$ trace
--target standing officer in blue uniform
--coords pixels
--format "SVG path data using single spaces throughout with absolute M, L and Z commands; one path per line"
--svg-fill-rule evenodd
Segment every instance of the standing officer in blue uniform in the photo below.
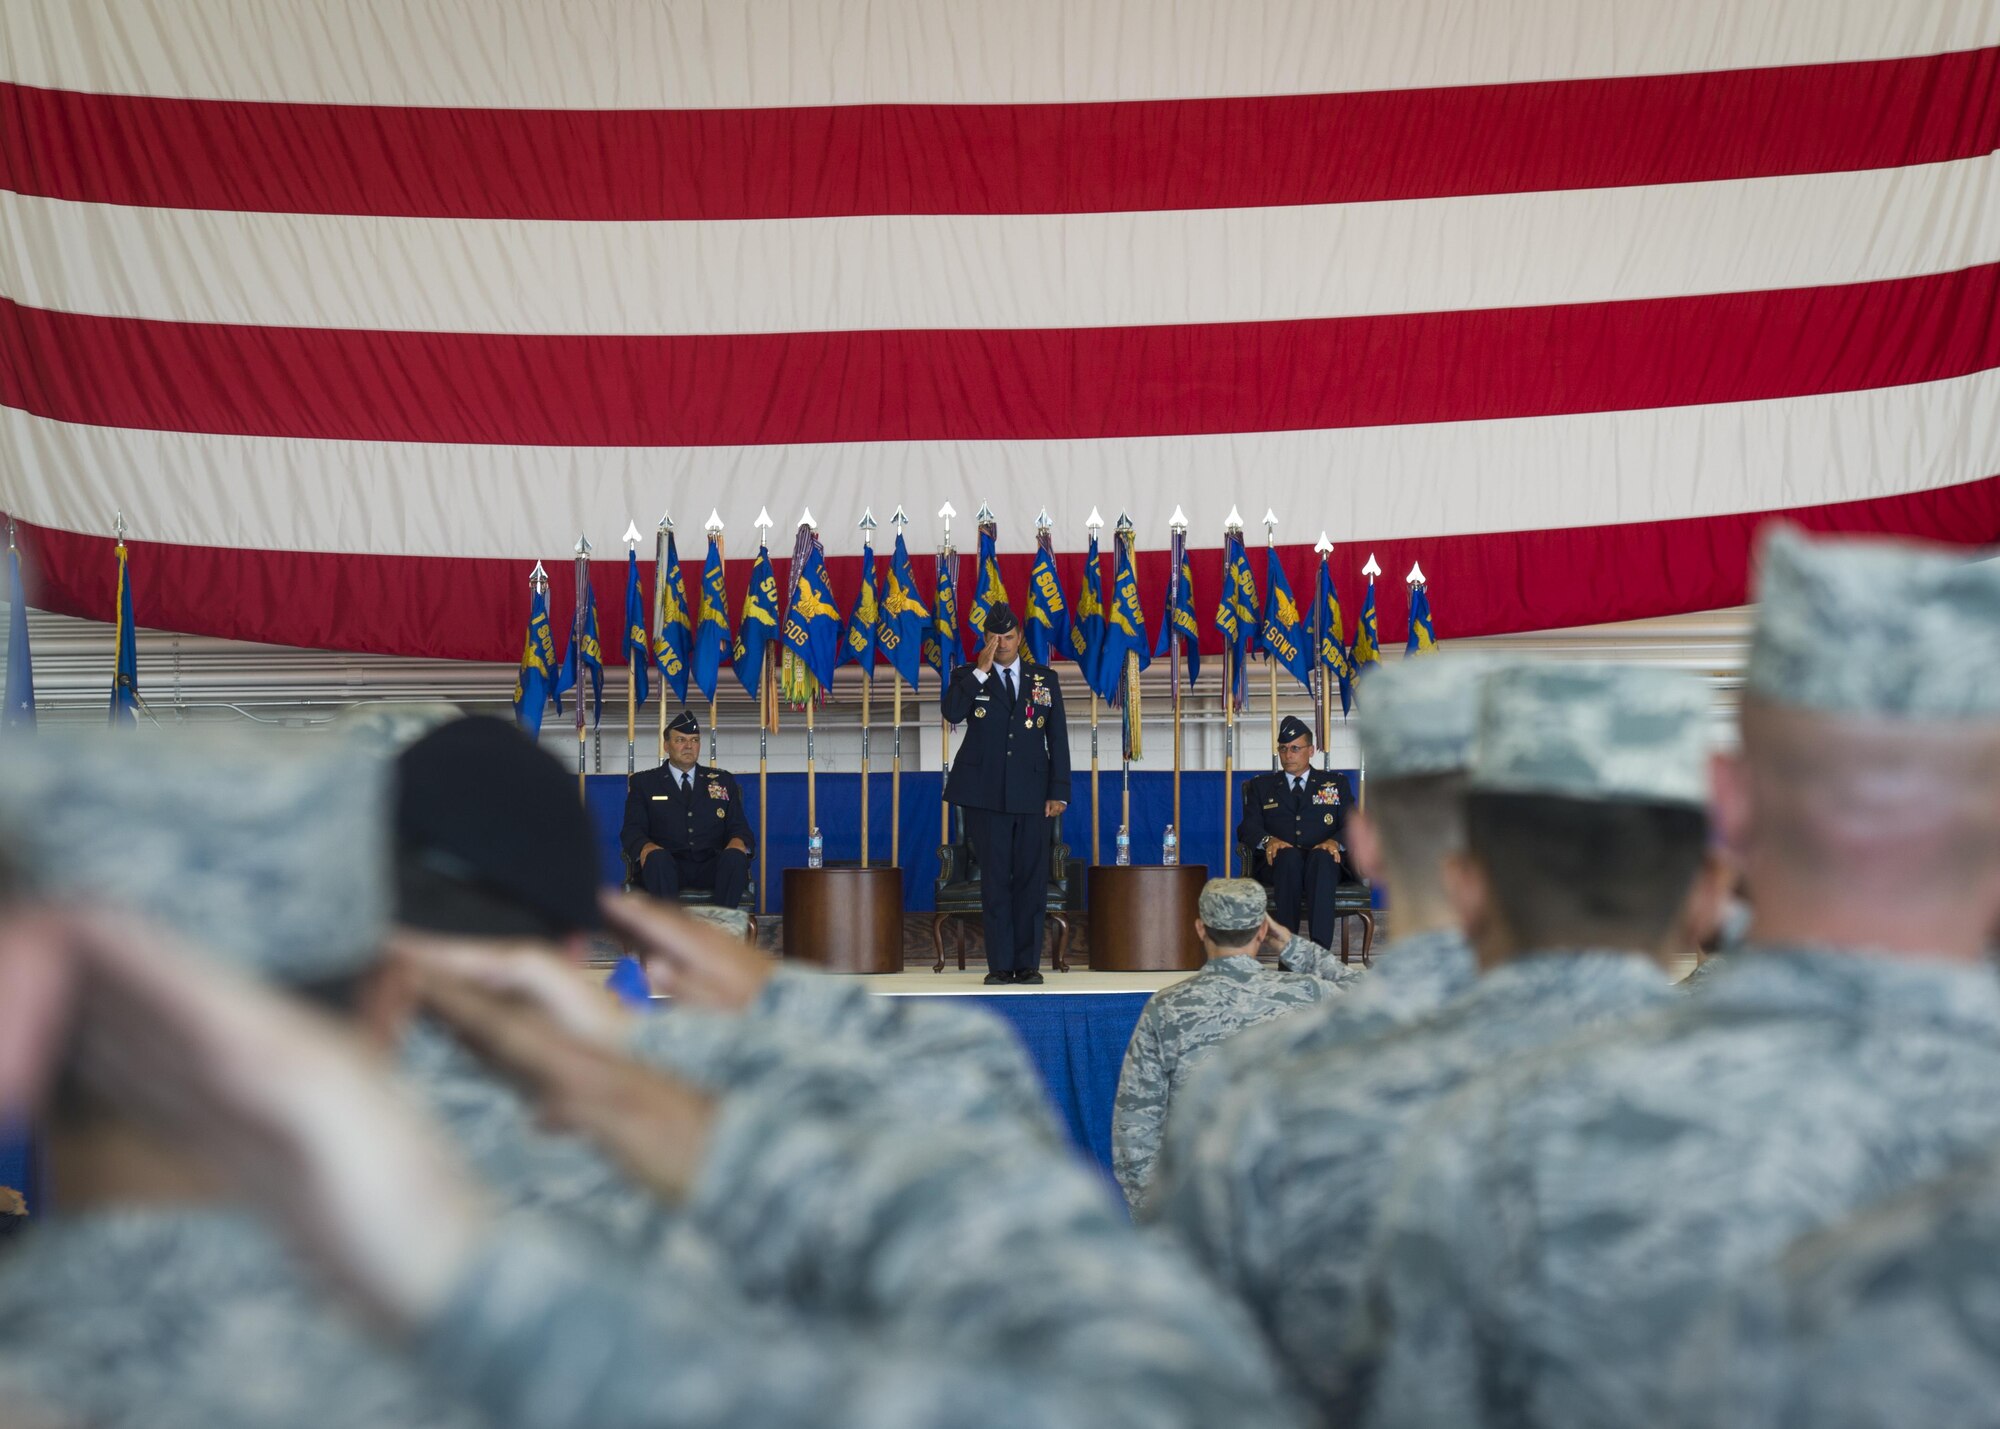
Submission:
M 666 727 L 666 763 L 631 776 L 620 842 L 642 888 L 655 897 L 676 901 L 683 890 L 710 890 L 717 907 L 737 908 L 747 887 L 754 839 L 736 778 L 724 770 L 699 768 L 700 730 L 695 716 L 685 709 Z
M 1052 671 L 1023 658 L 1023 638 L 1017 618 L 1005 602 L 988 610 L 983 644 L 975 663 L 957 666 L 939 702 L 944 719 L 967 727 L 946 783 L 945 798 L 960 807 L 981 873 L 982 921 L 988 970 L 985 984 L 1041 984 L 1040 960 L 1049 867 L 1050 825 L 1068 805 L 1071 775 L 1066 726 L 1060 687 Z
M 1341 881 L 1357 879 L 1346 846 L 1345 827 L 1354 796 L 1344 774 L 1313 768 L 1314 742 L 1310 729 L 1299 718 L 1287 716 L 1280 725 L 1278 755 L 1282 769 L 1254 777 L 1244 786 L 1242 819 L 1237 832 L 1237 841 L 1254 852 L 1253 875 L 1273 890 L 1273 920 L 1295 933 L 1305 921 L 1310 939 L 1322 947 L 1329 946 L 1335 929 L 1334 902 Z

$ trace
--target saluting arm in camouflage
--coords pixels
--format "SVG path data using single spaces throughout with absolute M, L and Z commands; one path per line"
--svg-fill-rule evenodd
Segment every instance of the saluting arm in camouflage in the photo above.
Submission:
M 1354 982 L 1368 971 L 1367 966 L 1347 963 L 1341 957 L 1300 934 L 1293 933 L 1278 953 L 1280 968 L 1321 978 L 1336 985 L 1344 985 Z
M 789 1333 L 735 1343 L 669 1284 L 644 1289 L 533 1243 L 491 1246 L 422 1341 L 427 1362 L 502 1422 L 534 1429 L 808 1423 L 869 1429 L 1019 1425 L 1023 1429 L 1292 1424 L 1244 1320 L 1180 1262 L 1133 1233 L 1088 1173 L 1058 1158 L 955 1129 L 912 1132 L 886 1123 L 816 1117 L 817 1092 L 805 1083 L 726 1100 L 687 1209 L 731 1258 L 751 1292 L 811 1303 L 819 1313 Z

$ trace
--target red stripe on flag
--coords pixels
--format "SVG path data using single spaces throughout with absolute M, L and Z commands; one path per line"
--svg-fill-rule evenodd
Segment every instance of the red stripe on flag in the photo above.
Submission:
M 181 546 L 133 541 L 131 545 L 135 612 L 140 626 L 288 645 L 399 655 L 517 661 L 527 612 L 526 560 L 383 557 Z M 1571 626 L 1716 608 L 1743 602 L 1754 535 L 1774 512 L 1662 522 L 1440 538 L 1344 541 L 1335 556 L 1350 636 L 1362 588 L 1352 571 L 1371 550 L 1392 575 L 1378 584 L 1378 629 L 1385 650 L 1405 639 L 1408 595 L 1394 575 L 1419 558 L 1429 574 L 1439 639 Z M 1783 512 L 1814 530 L 1907 535 L 1965 545 L 2000 543 L 2000 476 L 1920 493 Z M 20 532 L 31 602 L 40 608 L 109 622 L 114 598 L 112 540 L 22 524 Z M 1141 552 L 1139 578 L 1151 630 L 1157 636 L 1167 553 Z M 1219 549 L 1191 552 L 1198 612 L 1213 611 L 1219 582 Z M 623 609 L 623 563 L 600 560 L 591 573 L 600 613 Z M 563 631 L 572 608 L 566 561 L 553 561 L 552 620 Z M 1305 546 L 1279 548 L 1295 589 L 1310 586 L 1314 557 Z M 830 559 L 842 606 L 851 599 L 859 557 Z M 1002 558 L 1008 582 L 1025 582 L 1028 554 Z M 748 561 L 731 560 L 731 609 L 737 609 Z M 1065 588 L 1075 590 L 1083 557 L 1059 557 Z M 934 562 L 921 552 L 916 564 L 926 595 Z M 1252 560 L 1262 586 L 1262 558 Z
M 1050 105 L 902 105 L 724 110 L 483 110 L 161 99 L 0 85 L 0 188 L 70 200 L 179 208 L 471 218 L 670 220 L 936 213 L 1055 213 L 1314 204 L 1669 183 L 1890 167 L 1977 156 L 2000 146 L 2000 48 L 1914 58 L 1643 77 L 1317 95 Z
M 900 440 L 1029 440 L 1315 429 L 1506 418 L 1782 398 L 1940 380 L 2000 366 L 2000 263 L 1947 274 L 1852 285 L 1598 304 L 1285 322 L 1097 329 L 877 331 L 663 337 L 554 337 L 197 325 L 57 313 L 0 300 L 0 403 L 56 420 L 102 426 L 292 438 L 533 445 L 742 445 Z

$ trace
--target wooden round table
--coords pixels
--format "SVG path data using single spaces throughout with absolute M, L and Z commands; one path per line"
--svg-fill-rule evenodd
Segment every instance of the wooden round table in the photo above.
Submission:
M 1199 969 L 1205 957 L 1194 931 L 1200 892 L 1209 875 L 1205 864 L 1184 865 L 1093 865 L 1088 871 L 1089 967 L 1094 971 L 1174 971 Z
M 780 935 L 785 956 L 843 973 L 900 973 L 903 969 L 903 888 L 901 867 L 828 866 L 816 869 L 803 867 L 783 869 L 783 913 Z

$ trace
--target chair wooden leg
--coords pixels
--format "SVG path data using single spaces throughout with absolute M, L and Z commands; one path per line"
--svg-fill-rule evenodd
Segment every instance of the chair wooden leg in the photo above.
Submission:
M 1348 965 L 1351 961 L 1349 950 L 1350 946 L 1350 915 L 1341 915 L 1338 920 L 1340 929 L 1340 960 L 1343 965 Z
M 945 965 L 944 956 L 943 935 L 944 921 L 949 915 L 942 912 L 938 912 L 933 915 L 932 934 L 935 958 L 933 969 L 934 974 L 942 974 Z
M 961 972 L 966 971 L 966 945 L 970 941 L 970 919 L 961 919 L 954 924 L 957 961 L 957 970 Z
M 1051 911 L 1046 917 L 1055 924 L 1056 934 L 1051 967 L 1054 972 L 1067 973 L 1070 969 L 1066 954 L 1069 937 L 1069 925 L 1065 916 Z
M 1362 962 L 1364 966 L 1372 966 L 1372 947 L 1375 931 L 1375 919 L 1372 911 L 1361 914 L 1363 926 Z

